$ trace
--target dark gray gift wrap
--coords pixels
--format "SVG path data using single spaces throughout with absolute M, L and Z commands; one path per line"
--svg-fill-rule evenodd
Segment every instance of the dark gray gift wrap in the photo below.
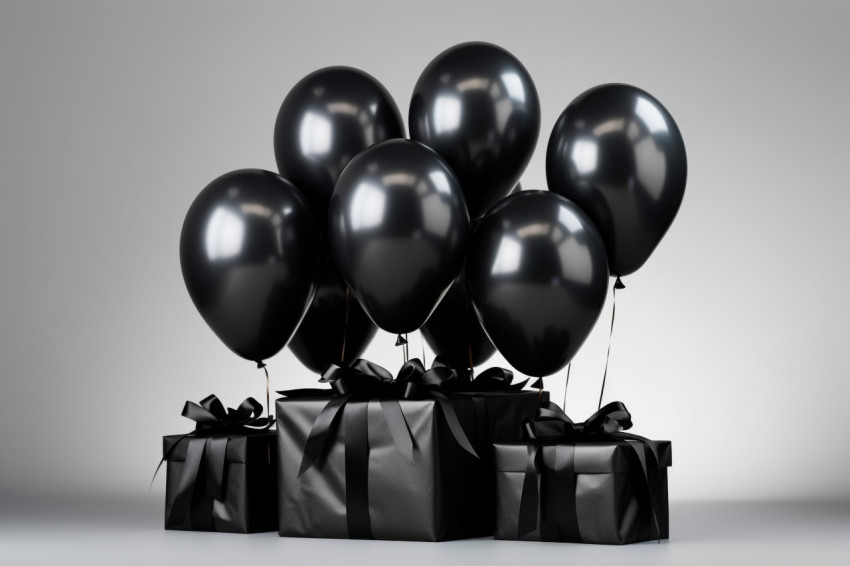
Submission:
M 498 443 L 518 442 L 522 440 L 522 422 L 535 416 L 541 403 L 549 403 L 549 391 L 517 391 L 464 393 L 458 395 L 472 397 L 475 409 L 476 425 L 478 432 L 475 448 L 482 460 L 484 474 L 480 477 L 474 505 L 488 518 L 488 535 L 492 535 L 495 527 L 495 485 L 493 444 Z
M 654 441 L 625 431 L 632 427 L 631 415 L 623 403 L 615 401 L 604 406 L 582 423 L 576 423 L 552 402 L 541 405 L 536 416 L 523 424 L 526 440 L 521 443 L 495 444 L 496 506 L 496 539 L 621 544 L 669 538 L 669 519 L 667 493 L 667 469 L 671 464 L 671 444 L 667 441 Z
M 198 428 L 190 434 L 163 436 L 163 461 L 167 462 L 166 485 L 165 528 L 171 530 L 211 531 L 245 533 L 273 531 L 277 528 L 276 485 L 275 471 L 277 456 L 276 433 L 267 428 L 251 429 L 245 423 L 256 424 L 267 420 L 260 417 L 261 407 L 252 399 L 248 398 L 238 410 L 229 409 L 229 415 L 214 396 L 209 396 L 199 405 L 187 402 L 183 415 L 198 421 Z
M 361 358 L 345 366 L 332 365 L 320 379 L 332 388 L 284 391 L 276 406 L 280 458 L 278 468 L 280 536 L 436 541 L 492 535 L 493 511 L 492 440 L 507 441 L 521 439 L 522 421 L 535 415 L 544 393 L 519 391 L 524 384 L 511 385 L 511 372 L 493 368 L 472 381 L 437 359 L 428 371 L 417 358 L 405 363 L 395 378 L 385 369 Z
M 167 461 L 165 529 L 246 533 L 274 531 L 277 527 L 275 465 L 277 457 L 276 435 L 272 430 L 261 433 L 246 435 L 230 435 L 219 438 L 186 438 L 181 441 L 182 435 L 164 436 L 163 441 L 164 454 L 179 441 Z M 198 471 L 186 511 L 180 513 L 178 500 L 187 470 L 196 466 Z M 212 454 L 221 449 L 215 445 L 226 440 L 223 462 L 216 469 Z M 210 483 L 211 476 L 221 473 L 221 490 L 216 490 Z
M 635 441 L 623 440 L 606 442 L 573 442 L 533 445 L 521 443 L 495 445 L 496 483 L 496 539 L 607 544 L 622 544 L 669 538 L 667 486 L 667 467 L 671 465 L 671 443 L 666 441 L 657 442 L 660 467 L 648 469 L 648 485 L 643 479 L 641 465 L 637 458 L 646 459 L 646 446 Z M 531 477 L 538 490 L 534 512 L 537 528 L 520 535 L 521 510 L 527 476 Z
M 438 402 L 431 399 L 397 401 L 415 447 L 410 455 L 402 453 L 396 445 L 380 400 L 349 400 L 342 410 L 341 419 L 324 457 L 299 476 L 307 440 L 314 423 L 330 401 L 327 397 L 278 399 L 276 406 L 280 458 L 278 468 L 279 532 L 280 536 L 436 541 L 488 536 L 489 516 L 475 505 L 484 471 L 481 460 L 464 450 L 450 431 Z M 472 398 L 452 398 L 448 400 L 470 442 L 477 445 L 474 407 Z M 351 455 L 364 437 L 369 447 L 365 454 Z

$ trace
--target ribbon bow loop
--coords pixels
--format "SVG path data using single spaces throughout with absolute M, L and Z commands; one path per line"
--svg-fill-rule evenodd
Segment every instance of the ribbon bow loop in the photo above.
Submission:
M 412 461 L 413 441 L 398 400 L 405 400 L 433 398 L 440 405 L 454 437 L 462 447 L 473 455 L 477 456 L 464 432 L 450 403 L 441 391 L 449 389 L 446 384 L 458 379 L 456 371 L 441 363 L 435 363 L 427 372 L 419 359 L 413 358 L 403 365 L 395 379 L 389 371 L 379 365 L 364 359 L 359 359 L 346 366 L 332 364 L 322 375 L 319 382 L 331 384 L 331 390 L 296 390 L 279 392 L 284 395 L 295 398 L 310 395 L 331 395 L 332 399 L 325 407 L 317 418 L 308 436 L 298 477 L 322 459 L 328 450 L 332 431 L 339 425 L 341 412 L 350 400 L 379 400 L 397 448 Z
M 347 366 L 341 366 L 333 364 L 327 368 L 318 382 L 330 384 L 334 393 L 338 395 L 350 395 L 355 394 L 371 396 L 378 396 L 388 388 L 392 382 L 392 375 L 384 368 L 365 359 L 358 359 Z M 290 392 L 282 392 L 286 395 Z
M 477 391 L 517 391 L 522 390 L 529 380 L 524 380 L 517 383 L 512 383 L 514 375 L 512 371 L 505 368 L 493 367 L 486 370 L 474 378 L 472 382 L 473 389 Z
M 216 434 L 237 432 L 246 427 L 264 426 L 268 428 L 271 424 L 268 420 L 262 417 L 262 405 L 252 397 L 246 398 L 236 409 L 230 408 L 226 409 L 216 395 L 209 395 L 198 404 L 187 400 L 180 414 L 196 423 L 195 433 Z
M 537 417 L 525 423 L 526 438 L 552 441 L 562 439 L 588 438 L 594 435 L 609 436 L 632 427 L 631 415 L 622 402 L 613 402 L 606 405 L 596 412 L 583 422 L 576 423 L 559 407 L 551 402 L 540 407 Z

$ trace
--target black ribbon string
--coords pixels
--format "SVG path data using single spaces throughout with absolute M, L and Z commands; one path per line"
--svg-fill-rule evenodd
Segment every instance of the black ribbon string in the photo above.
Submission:
M 408 337 L 406 332 L 403 337 L 402 334 L 398 334 L 396 339 L 395 346 L 401 346 L 403 355 L 403 362 L 406 363 L 409 361 Z
M 473 356 L 470 333 L 469 324 L 466 325 L 467 346 L 469 366 L 469 377 L 472 381 L 475 377 L 475 372 Z M 467 300 L 467 319 L 469 316 L 469 312 L 471 308 Z
M 343 364 L 345 363 L 345 355 L 347 335 L 348 325 L 349 321 L 350 299 L 350 289 L 346 284 L 346 304 L 345 309 L 344 328 L 342 346 L 340 358 L 340 363 Z
M 266 365 L 263 361 L 257 361 L 257 369 L 263 369 L 265 373 L 266 387 L 266 409 L 269 426 L 273 423 L 273 420 L 270 411 L 270 383 L 269 374 Z M 267 438 L 267 460 L 270 465 L 271 463 L 271 453 L 270 446 L 271 440 Z
M 562 407 L 566 410 L 567 391 L 569 383 L 571 368 L 571 361 L 567 366 L 567 373 L 565 381 L 565 387 L 564 392 L 563 403 Z
M 425 340 L 420 328 L 419 334 L 422 352 L 422 361 L 423 365 L 427 365 L 425 353 Z
M 661 537 L 659 518 L 661 512 L 654 498 L 655 486 L 649 475 L 660 467 L 657 443 L 641 436 L 624 432 L 632 426 L 631 415 L 622 402 L 613 402 L 606 405 L 582 423 L 575 423 L 557 405 L 550 403 L 541 407 L 536 418 L 525 422 L 525 434 L 528 440 L 528 458 L 521 496 L 517 535 L 518 539 L 539 528 L 543 540 L 581 541 L 578 527 L 576 494 L 575 445 L 584 442 L 629 441 L 625 443 L 631 448 L 629 459 L 631 465 L 640 470 L 637 493 L 640 506 L 651 514 L 652 523 L 646 535 L 655 534 L 659 542 Z M 638 444 L 646 447 L 643 451 L 638 448 Z
M 264 370 L 266 382 L 266 406 L 267 418 L 270 424 L 272 421 L 273 423 L 270 411 L 270 385 L 269 374 L 266 365 L 263 361 L 257 361 L 257 368 Z
M 269 429 L 272 421 L 262 416 L 262 405 L 253 398 L 246 398 L 236 409 L 226 408 L 215 395 L 209 395 L 198 404 L 190 401 L 185 402 L 181 415 L 196 422 L 195 430 L 180 436 L 163 456 L 158 465 L 151 481 L 151 486 L 163 463 L 169 459 L 175 450 L 185 439 L 188 443 L 184 465 L 173 504 L 166 511 L 166 525 L 172 527 L 183 523 L 192 510 L 192 501 L 203 465 L 205 465 L 207 494 L 215 500 L 223 501 L 225 485 L 223 481 L 226 450 L 230 434 L 255 434 Z M 200 529 L 212 530 L 212 507 L 203 512 L 192 514 L 194 526 Z
M 625 286 L 622 282 L 620 277 L 618 276 L 613 286 L 612 310 L 611 325 L 610 325 L 608 349 L 606 355 L 606 360 L 605 367 L 598 405 L 598 409 L 601 409 L 604 392 L 605 388 L 610 357 L 611 346 L 614 326 L 616 307 L 616 292 L 619 288 L 624 290 Z
M 413 463 L 415 444 L 400 404 L 400 400 L 433 399 L 439 406 L 441 414 L 451 434 L 460 447 L 474 457 L 478 456 L 460 422 L 448 394 L 521 390 L 526 382 L 512 384 L 512 371 L 500 368 L 491 368 L 471 382 L 461 377 L 462 373 L 449 365 L 444 357 L 438 356 L 428 371 L 419 359 L 414 358 L 404 364 L 395 378 L 384 368 L 367 360 L 359 359 L 346 366 L 332 365 L 323 373 L 320 382 L 329 384 L 331 389 L 300 389 L 278 392 L 288 398 L 300 398 L 322 396 L 330 398 L 311 427 L 305 446 L 298 477 L 314 466 L 320 466 L 332 446 L 344 412 L 350 414 L 345 437 L 346 510 L 349 535 L 353 538 L 372 538 L 368 501 L 368 478 L 369 444 L 367 418 L 368 401 L 377 400 L 396 449 Z

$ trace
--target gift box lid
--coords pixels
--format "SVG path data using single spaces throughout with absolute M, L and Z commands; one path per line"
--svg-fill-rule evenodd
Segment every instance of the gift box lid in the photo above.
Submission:
M 248 447 L 249 443 L 263 442 L 266 437 L 270 443 L 275 444 L 275 431 L 258 431 L 254 434 L 235 434 L 227 435 L 228 441 L 225 453 L 225 461 L 229 463 L 245 463 L 248 458 Z M 168 461 L 180 462 L 185 461 L 190 439 L 203 437 L 184 437 L 184 435 L 169 435 L 163 437 L 163 455 L 168 454 Z M 169 453 L 173 446 L 173 452 Z
M 628 452 L 633 450 L 632 445 L 644 454 L 647 449 L 641 442 L 622 440 L 603 442 L 558 442 L 554 446 L 575 446 L 575 472 L 586 474 L 619 473 L 631 471 L 631 458 Z M 496 472 L 526 472 L 529 457 L 527 443 L 500 443 L 494 445 Z M 655 441 L 658 447 L 659 463 L 661 467 L 668 467 L 672 465 L 671 442 L 667 441 Z

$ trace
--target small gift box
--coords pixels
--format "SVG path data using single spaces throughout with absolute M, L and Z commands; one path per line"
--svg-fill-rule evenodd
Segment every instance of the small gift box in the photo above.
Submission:
M 186 401 L 182 415 L 196 422 L 196 431 L 182 435 L 170 435 L 163 438 L 163 462 L 167 462 L 166 481 L 165 528 L 171 530 L 213 531 L 246 533 L 272 531 L 277 528 L 275 465 L 277 450 L 274 431 L 269 430 L 270 421 L 262 416 L 262 406 L 252 398 L 247 399 L 236 409 L 226 409 L 214 394 L 197 403 Z
M 607 544 L 623 544 L 668 538 L 667 467 L 671 466 L 671 444 L 666 441 L 654 441 L 621 431 L 631 427 L 631 417 L 623 404 L 616 402 L 607 405 L 583 423 L 574 423 L 559 407 L 550 403 L 541 408 L 539 416 L 526 424 L 527 441 L 523 443 L 499 444 L 494 445 L 496 472 L 496 539 Z
M 280 536 L 436 541 L 492 535 L 492 512 L 477 504 L 486 496 L 489 470 L 478 456 L 477 447 L 488 447 L 487 421 L 476 414 L 475 395 L 451 394 L 459 374 L 450 368 L 438 365 L 426 371 L 418 359 L 406 363 L 395 380 L 386 369 L 361 359 L 346 367 L 332 366 L 320 380 L 331 385 L 331 390 L 299 390 L 281 393 L 288 397 L 277 400 L 278 446 L 281 456 L 278 467 Z

